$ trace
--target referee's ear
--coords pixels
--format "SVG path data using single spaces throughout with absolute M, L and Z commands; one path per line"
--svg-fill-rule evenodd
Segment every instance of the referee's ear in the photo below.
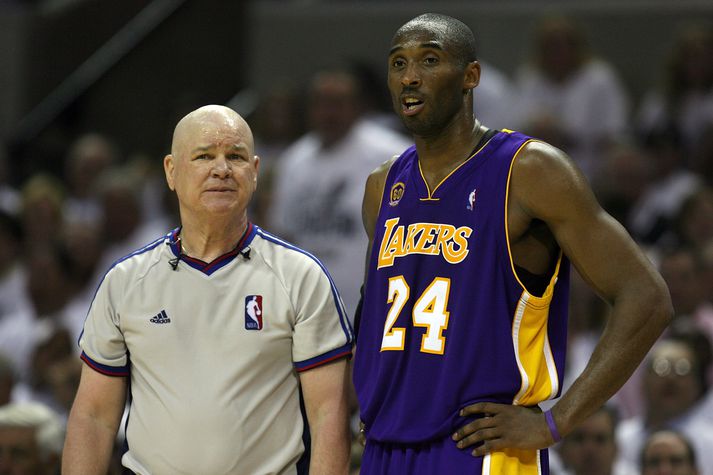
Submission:
M 164 169 L 167 183 L 170 190 L 175 191 L 174 178 L 174 168 L 175 170 L 174 162 L 174 158 L 172 154 L 169 154 L 165 156 L 163 164 L 164 164 Z

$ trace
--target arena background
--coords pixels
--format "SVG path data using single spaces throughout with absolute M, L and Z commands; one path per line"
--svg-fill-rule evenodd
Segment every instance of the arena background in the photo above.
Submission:
M 136 151 L 161 156 L 166 150 L 171 125 L 182 114 L 199 104 L 230 102 L 247 114 L 259 95 L 285 79 L 301 82 L 317 69 L 346 60 L 359 61 L 382 73 L 384 57 L 392 32 L 408 18 L 425 11 L 438 11 L 462 18 L 477 32 L 482 58 L 510 74 L 527 59 L 534 23 L 549 12 L 571 14 L 585 30 L 594 51 L 607 59 L 618 69 L 635 102 L 656 81 L 666 49 L 675 31 L 691 21 L 713 21 L 713 2 L 705 0 L 519 1 L 514 0 L 445 2 L 381 1 L 346 1 L 96 0 L 2 1 L 0 8 L 0 135 L 9 149 L 10 180 L 17 184 L 39 169 L 58 173 L 67 141 L 83 131 L 94 130 L 111 134 L 127 152 Z

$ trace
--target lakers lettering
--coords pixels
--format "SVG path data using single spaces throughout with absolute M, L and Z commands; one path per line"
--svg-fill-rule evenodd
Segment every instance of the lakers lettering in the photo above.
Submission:
M 448 263 L 455 264 L 462 262 L 468 256 L 468 239 L 472 233 L 472 229 L 466 226 L 456 227 L 448 224 L 428 223 L 414 223 L 407 226 L 398 226 L 399 218 L 390 218 L 385 223 L 385 232 L 379 248 L 378 268 L 391 266 L 396 258 L 403 257 L 411 254 L 434 255 L 441 255 Z

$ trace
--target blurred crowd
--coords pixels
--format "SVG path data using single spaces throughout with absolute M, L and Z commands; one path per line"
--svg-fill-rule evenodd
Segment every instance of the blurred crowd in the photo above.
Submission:
M 649 90 L 639 101 L 629 95 L 613 65 L 590 49 L 582 29 L 565 16 L 543 19 L 533 39 L 531 58 L 510 78 L 485 54 L 481 82 L 474 95 L 476 114 L 487 127 L 517 129 L 565 150 L 586 175 L 603 207 L 629 231 L 659 269 L 669 286 L 675 310 L 674 322 L 623 389 L 551 451 L 553 475 L 622 475 L 663 473 L 713 475 L 713 371 L 711 342 L 713 338 L 713 29 L 697 24 L 671 34 L 669 55 L 653 66 Z M 93 132 L 79 135 L 67 149 L 61 173 L 37 173 L 15 187 L 5 173 L 10 156 L 0 155 L 0 473 L 57 474 L 62 431 L 79 379 L 78 339 L 95 288 L 114 261 L 164 235 L 178 224 L 176 203 L 165 185 L 161 158 L 122 149 L 110 135 Z M 361 223 L 361 202 L 366 176 L 380 164 L 411 144 L 392 112 L 382 76 L 361 63 L 342 68 L 318 71 L 306 86 L 285 81 L 267 92 L 248 116 L 261 160 L 258 190 L 251 209 L 251 220 L 313 253 L 327 265 L 352 316 L 359 298 L 367 240 Z M 573 281 L 565 388 L 581 373 L 606 322 L 608 307 L 575 275 Z

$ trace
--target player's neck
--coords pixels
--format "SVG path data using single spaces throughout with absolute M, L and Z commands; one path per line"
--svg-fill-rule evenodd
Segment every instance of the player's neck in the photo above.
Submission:
M 183 253 L 190 257 L 199 259 L 205 262 L 210 262 L 234 249 L 244 234 L 247 227 L 247 217 L 246 218 L 227 223 L 223 222 L 214 226 L 203 223 L 200 226 L 195 223 L 183 222 L 179 237 L 181 244 Z
M 429 137 L 415 137 L 416 148 L 418 153 L 421 169 L 429 186 L 435 186 L 447 175 L 470 157 L 473 151 L 487 129 L 481 125 L 477 119 L 473 118 L 469 120 L 463 120 L 447 125 L 439 134 Z

